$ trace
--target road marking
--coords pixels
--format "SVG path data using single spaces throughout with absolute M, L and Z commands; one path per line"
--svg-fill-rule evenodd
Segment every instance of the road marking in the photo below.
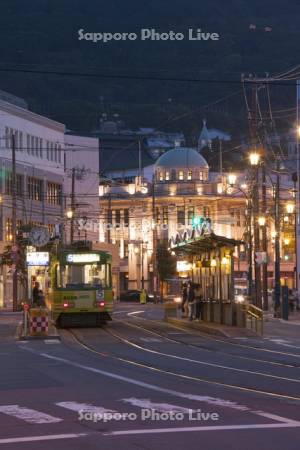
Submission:
M 284 340 L 280 339 L 269 339 L 269 341 L 276 343 L 276 344 L 291 348 L 296 349 L 300 349 L 300 346 L 298 346 L 291 344 L 291 341 Z
M 162 340 L 161 339 L 148 337 L 147 339 L 147 337 L 145 338 L 142 337 L 139 339 L 145 342 L 162 342 Z
M 281 416 L 270 413 L 269 413 L 262 411 L 251 411 L 254 413 L 260 416 L 274 420 L 279 422 L 288 423 L 292 423 L 296 422 L 299 423 L 299 422 L 289 419 L 285 418 Z
M 138 314 L 144 313 L 144 310 L 140 310 L 138 311 L 134 311 L 126 314 L 129 316 L 133 315 Z
M 54 339 L 48 340 L 50 339 L 46 340 L 48 339 L 44 340 L 44 343 L 47 344 L 61 344 L 61 341 L 58 339 Z
M 261 429 L 268 429 L 289 428 L 293 428 L 300 427 L 300 422 L 286 422 L 288 423 L 272 424 L 259 424 L 237 425 L 212 426 L 186 427 L 161 428 L 151 429 L 142 429 L 126 430 L 107 432 L 102 435 L 106 436 L 135 435 L 144 434 L 176 433 L 181 432 L 193 432 L 214 431 L 238 430 Z
M 120 400 L 123 402 L 131 404 L 131 405 L 146 409 L 151 409 L 155 410 L 159 412 L 173 412 L 177 413 L 178 412 L 187 414 L 191 412 L 193 410 L 191 409 L 190 409 L 175 405 L 167 403 L 154 403 L 150 401 L 152 400 L 146 399 L 139 399 L 132 397 L 134 398 L 127 398 Z
M 80 433 L 76 434 L 68 434 L 48 435 L 36 436 L 32 436 L 13 438 L 0 439 L 0 444 L 20 443 L 24 442 L 45 441 L 50 440 L 69 439 L 78 438 L 88 436 L 88 433 Z
M 83 412 L 90 412 L 94 414 L 96 414 L 115 413 L 116 411 L 109 409 L 92 405 L 91 404 L 72 402 L 59 402 L 54 404 L 58 406 L 72 411 L 78 412 L 82 411 Z
M 26 422 L 36 424 L 45 424 L 61 422 L 62 419 L 31 409 L 17 405 L 4 405 L 0 407 L 0 413 L 1 413 L 23 420 Z
M 129 378 L 115 373 L 106 371 L 89 366 L 84 365 L 70 360 L 45 353 L 38 353 L 40 356 L 56 361 L 91 372 L 100 374 L 104 376 L 135 385 L 151 390 L 168 394 L 176 397 L 181 398 L 202 402 L 216 406 L 227 407 L 235 410 L 244 411 L 249 411 L 249 408 L 247 407 L 231 401 L 213 397 L 197 395 L 180 392 L 165 388 L 155 385 L 140 381 L 133 378 Z

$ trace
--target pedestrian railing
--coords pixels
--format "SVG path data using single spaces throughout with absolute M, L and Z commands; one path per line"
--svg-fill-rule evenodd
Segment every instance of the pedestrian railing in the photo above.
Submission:
M 245 305 L 246 319 L 246 327 L 249 328 L 257 333 L 263 335 L 263 310 L 252 304 L 247 304 L 249 305 Z

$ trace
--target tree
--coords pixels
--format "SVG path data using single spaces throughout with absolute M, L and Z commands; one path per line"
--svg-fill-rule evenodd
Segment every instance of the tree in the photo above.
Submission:
M 162 241 L 158 243 L 157 250 L 157 269 L 159 278 L 160 286 L 160 293 L 162 298 L 163 295 L 164 282 L 168 279 L 174 276 L 176 272 L 176 258 L 172 255 L 168 249 L 168 245 L 166 241 Z

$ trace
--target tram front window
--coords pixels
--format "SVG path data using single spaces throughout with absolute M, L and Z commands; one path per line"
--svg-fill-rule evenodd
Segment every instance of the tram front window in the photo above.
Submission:
M 75 288 L 109 288 L 111 284 L 110 277 L 110 264 L 86 264 L 84 265 L 67 265 L 58 267 L 58 274 L 57 278 L 58 282 L 58 287 L 70 289 Z

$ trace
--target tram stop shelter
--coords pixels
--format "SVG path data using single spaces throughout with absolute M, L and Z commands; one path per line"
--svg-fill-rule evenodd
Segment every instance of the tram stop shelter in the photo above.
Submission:
M 239 325 L 237 315 L 237 306 L 234 301 L 234 255 L 235 248 L 241 244 L 241 241 L 217 235 L 212 232 L 186 239 L 186 235 L 182 239 L 178 238 L 172 244 L 170 250 L 176 254 L 177 262 L 177 269 L 179 277 L 191 280 L 191 281 L 200 285 L 203 299 L 202 310 L 202 320 L 212 322 L 229 325 Z

